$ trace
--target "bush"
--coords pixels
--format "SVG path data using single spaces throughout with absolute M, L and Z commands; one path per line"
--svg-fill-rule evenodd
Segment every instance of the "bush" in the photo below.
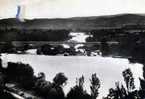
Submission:
M 81 77 L 78 79 L 77 78 L 76 85 L 72 88 L 71 89 L 68 93 L 67 95 L 67 99 L 91 99 L 91 96 L 85 91 L 83 87 L 84 81 L 84 77 L 83 76 Z
M 6 70 L 5 71 L 6 75 L 8 76 L 8 80 L 11 81 L 17 82 L 21 84 L 19 85 L 21 85 L 25 88 L 29 88 L 28 89 L 33 87 L 34 85 L 34 73 L 33 69 L 30 65 L 21 63 L 16 63 L 8 62 L 8 66 Z
M 125 70 L 122 72 L 122 74 L 124 78 L 125 83 L 128 91 L 129 92 L 133 91 L 135 88 L 134 81 L 133 74 L 129 68 Z
M 63 74 L 65 73 L 60 73 L 56 74 L 56 75 L 53 80 L 53 83 L 50 82 L 45 80 L 45 74 L 43 73 L 39 73 L 39 77 L 37 79 L 35 83 L 35 90 L 37 94 L 38 92 L 38 94 L 46 99 L 64 99 L 65 97 L 64 92 L 62 88 L 62 86 L 66 83 L 67 77 Z
M 1 46 L 0 49 L 1 53 L 15 53 L 16 51 L 14 48 L 14 47 L 11 42 L 7 42 L 7 43 Z
M 67 78 L 64 74 L 65 73 L 60 73 L 56 74 L 56 75 L 53 80 L 54 84 L 58 86 L 63 86 L 61 85 L 66 84 Z
M 100 81 L 98 77 L 97 78 L 96 74 L 92 74 L 92 76 L 90 80 L 91 84 L 91 87 L 90 85 L 92 99 L 96 99 L 98 96 L 99 92 L 98 91 L 100 87 Z

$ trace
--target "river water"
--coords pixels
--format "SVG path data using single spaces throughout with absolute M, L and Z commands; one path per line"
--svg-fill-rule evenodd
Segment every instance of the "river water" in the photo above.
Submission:
M 92 73 L 97 73 L 97 75 L 99 78 L 101 82 L 101 86 L 100 90 L 99 99 L 101 99 L 101 97 L 106 95 L 108 93 L 108 89 L 113 87 L 115 86 L 115 82 L 119 81 L 123 84 L 124 84 L 122 75 L 122 71 L 128 68 L 131 68 L 133 75 L 135 79 L 135 83 L 137 90 L 139 87 L 139 82 L 138 78 L 141 77 L 142 79 L 142 65 L 140 64 L 130 64 L 128 60 L 126 59 L 117 58 L 105 57 L 97 56 L 93 57 L 83 56 L 53 56 L 35 55 L 31 55 L 13 54 L 2 54 L 2 56 L 1 56 L 5 63 L 9 61 L 14 62 L 21 62 L 30 64 L 33 68 L 35 72 L 36 76 L 38 72 L 43 72 L 46 74 L 47 80 L 52 81 L 53 77 L 58 73 L 61 72 L 65 73 L 65 74 L 68 78 L 67 84 L 64 88 L 65 93 L 67 93 L 70 89 L 71 87 L 75 85 L 76 79 L 76 78 L 81 76 L 84 75 L 85 79 L 85 84 L 84 86 L 87 91 L 90 92 L 89 86 L 90 84 L 89 80 L 91 76 Z

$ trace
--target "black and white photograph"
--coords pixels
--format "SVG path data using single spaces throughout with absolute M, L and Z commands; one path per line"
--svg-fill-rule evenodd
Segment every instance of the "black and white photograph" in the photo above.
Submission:
M 0 0 L 0 99 L 145 99 L 145 0 Z

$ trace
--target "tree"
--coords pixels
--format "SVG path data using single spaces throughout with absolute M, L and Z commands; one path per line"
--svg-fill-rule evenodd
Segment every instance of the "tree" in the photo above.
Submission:
M 43 53 L 45 55 L 55 55 L 54 52 L 54 47 L 52 45 L 46 44 L 40 47 L 42 48 L 39 49 L 39 53 Z
M 53 82 L 50 82 L 45 79 L 45 74 L 41 72 L 40 72 L 37 78 L 36 79 L 35 86 L 35 90 L 37 94 L 41 96 L 45 99 L 64 99 L 65 97 L 64 92 L 62 88 L 62 86 L 66 83 L 67 79 L 67 77 L 63 74 L 65 73 L 60 73 L 56 74 L 56 75 L 53 80 Z
M 140 87 L 141 85 L 140 96 L 143 98 L 145 98 L 145 63 L 143 66 L 143 79 L 140 78 Z
M 100 81 L 98 77 L 96 76 L 96 72 L 95 74 L 92 74 L 92 76 L 90 80 L 91 84 L 91 87 L 90 85 L 92 99 L 96 99 L 98 96 L 99 92 L 98 91 L 100 87 Z
M 111 88 L 109 91 L 109 94 L 104 99 L 143 99 L 141 98 L 140 98 L 139 93 L 139 91 L 138 90 L 134 90 L 135 88 L 133 75 L 130 69 L 127 69 L 122 72 L 126 86 L 126 89 L 121 83 L 121 86 L 120 86 L 118 81 L 116 84 L 116 88 L 115 89 Z
M 46 78 L 46 77 L 45 73 L 41 72 L 39 72 L 38 75 L 37 79 L 45 80 Z
M 107 38 L 104 37 L 101 41 L 101 49 L 100 49 L 102 53 L 102 56 L 108 56 L 109 54 L 109 52 L 110 48 L 108 43 L 107 42 Z
M 43 79 L 44 78 L 37 78 L 35 82 L 35 87 L 34 88 L 36 93 L 41 96 L 43 97 L 47 97 L 49 95 L 49 91 L 52 87 L 52 83 Z
M 124 82 L 125 81 L 128 92 L 130 92 L 134 90 L 135 88 L 133 75 L 130 69 L 127 69 L 122 72 L 124 78 Z
M 13 42 L 8 42 L 1 46 L 1 50 L 0 48 L 1 53 L 12 53 L 16 52 L 14 49 L 14 47 L 12 43 Z
M 0 91 L 4 91 L 3 90 L 5 86 L 6 80 L 6 76 L 2 73 L 0 71 Z
M 116 83 L 115 84 L 115 88 L 110 88 L 109 91 L 109 95 L 108 93 L 107 97 L 103 98 L 106 99 L 129 99 L 125 97 L 127 97 L 127 93 L 126 90 L 122 84 L 120 87 L 119 82 L 118 82 Z
M 34 73 L 33 69 L 29 64 L 17 63 L 8 62 L 8 66 L 5 70 L 6 75 L 8 76 L 8 80 L 11 81 L 17 82 L 18 83 L 22 86 L 29 89 L 30 88 L 32 88 L 34 84 Z
M 64 74 L 65 73 L 60 73 L 56 74 L 56 75 L 53 80 L 54 84 L 58 86 L 64 86 L 62 85 L 66 84 L 67 78 Z
M 84 76 L 80 77 L 80 78 L 76 80 L 76 85 L 72 88 L 71 89 L 68 93 L 67 95 L 67 99 L 91 99 L 90 95 L 85 91 L 83 87 L 84 83 Z
M 51 84 L 51 88 L 49 90 L 47 95 L 47 99 L 64 99 L 65 97 L 64 92 L 62 88 L 62 86 L 66 84 L 67 78 L 64 74 L 65 73 L 60 73 L 56 74 L 56 75 L 53 79 L 53 83 Z
M 3 72 L 2 61 L 1 57 L 0 60 L 0 72 Z

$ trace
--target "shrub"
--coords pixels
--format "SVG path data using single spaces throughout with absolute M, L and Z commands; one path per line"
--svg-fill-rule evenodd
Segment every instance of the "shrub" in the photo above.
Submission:
M 8 80 L 11 81 L 17 82 L 24 87 L 30 89 L 28 88 L 32 88 L 34 85 L 34 73 L 33 69 L 30 65 L 21 63 L 16 63 L 8 62 L 8 66 L 6 70 L 5 71 L 6 75 L 8 76 Z
M 40 74 L 38 78 L 37 79 L 35 83 L 35 87 L 36 91 L 38 94 L 46 99 L 64 99 L 65 97 L 64 92 L 62 88 L 62 86 L 66 83 L 67 77 L 63 74 L 65 73 L 60 73 L 56 74 L 56 75 L 53 80 L 53 83 L 50 82 L 45 80 L 45 76 L 42 76 L 44 75 L 46 74 L 43 73 Z M 41 77 L 40 75 L 42 74 L 42 75 Z
M 83 87 L 84 81 L 84 76 L 80 77 L 78 80 L 77 78 L 76 85 L 72 88 L 71 89 L 68 93 L 67 95 L 67 99 L 91 99 L 90 95 L 85 91 Z
M 61 85 L 66 84 L 67 78 L 64 74 L 65 73 L 60 73 L 56 74 L 56 75 L 53 80 L 54 84 L 58 86 L 63 86 Z
M 96 99 L 98 96 L 99 92 L 98 91 L 100 87 L 100 81 L 98 77 L 96 76 L 96 72 L 95 74 L 92 74 L 92 76 L 90 80 L 91 84 L 91 87 L 90 85 L 92 99 Z

